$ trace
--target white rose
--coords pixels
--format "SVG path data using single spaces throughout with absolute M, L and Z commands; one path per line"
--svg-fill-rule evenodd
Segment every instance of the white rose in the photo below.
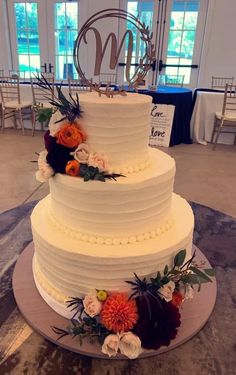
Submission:
M 72 153 L 75 159 L 81 163 L 86 163 L 88 161 L 90 153 L 90 150 L 88 145 L 84 143 L 81 143 L 73 153 Z
M 84 300 L 83 301 L 84 311 L 91 317 L 93 317 L 99 314 L 102 308 L 102 303 L 97 299 L 96 292 L 94 291 L 85 296 Z
M 164 299 L 165 299 L 166 302 L 170 302 L 172 299 L 172 295 L 175 289 L 175 284 L 174 282 L 170 280 L 169 282 L 164 285 L 160 288 L 159 287 L 158 292 L 161 298 Z
M 188 300 L 189 298 L 189 300 L 193 299 L 194 295 L 194 290 L 191 286 L 190 284 L 184 284 L 180 289 L 180 293 L 181 293 L 184 299 L 184 300 Z
M 97 153 L 93 153 L 89 155 L 88 163 L 89 165 L 94 167 L 98 167 L 101 172 L 107 170 L 107 158 L 103 155 Z
M 45 182 L 54 174 L 54 170 L 52 168 L 47 162 L 46 158 L 47 154 L 47 151 L 45 150 L 41 152 L 40 152 L 38 160 L 38 166 L 39 170 L 36 173 L 36 179 L 40 182 Z
M 134 359 L 138 357 L 142 351 L 141 346 L 141 342 L 138 336 L 135 335 L 131 332 L 126 332 L 120 335 L 120 341 L 119 348 L 121 353 L 126 356 L 130 359 Z
M 112 356 L 116 356 L 117 352 L 118 352 L 119 344 L 120 340 L 118 335 L 114 334 L 111 334 L 106 337 L 102 346 L 102 353 L 106 354 L 110 357 Z

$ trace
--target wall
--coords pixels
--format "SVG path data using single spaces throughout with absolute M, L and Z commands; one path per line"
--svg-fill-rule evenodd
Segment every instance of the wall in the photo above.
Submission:
M 12 69 L 11 65 L 11 61 L 9 39 L 8 33 L 6 33 L 7 27 L 7 15 L 6 4 L 5 0 L 0 0 L 0 69 L 4 69 L 5 73 L 8 73 L 8 69 Z
M 198 82 L 198 87 L 211 87 L 211 79 L 212 75 L 223 76 L 234 76 L 236 81 L 236 37 L 235 28 L 236 20 L 235 22 L 236 14 L 236 0 L 209 0 L 209 5 L 206 29 L 202 52 Z

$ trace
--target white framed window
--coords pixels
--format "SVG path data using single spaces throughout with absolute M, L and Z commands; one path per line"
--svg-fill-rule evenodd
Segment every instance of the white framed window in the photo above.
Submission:
M 14 22 L 10 22 L 11 36 L 12 64 L 12 69 L 20 71 L 20 74 L 28 78 L 34 73 L 38 71 L 47 72 L 54 72 L 56 79 L 61 80 L 75 75 L 75 71 L 73 63 L 73 45 L 78 33 L 78 0 L 70 1 L 70 2 L 59 0 L 36 0 L 32 1 L 12 0 L 7 1 L 9 17 Z
M 204 29 L 207 12 L 208 0 L 161 0 L 157 1 L 145 0 L 123 0 L 122 7 L 134 15 L 139 17 L 143 21 L 152 29 L 154 37 L 153 39 L 156 47 L 156 63 L 157 70 L 162 66 L 162 70 L 159 74 L 178 75 L 184 75 L 184 86 L 196 86 L 199 61 L 200 63 L 202 41 L 204 34 Z M 139 36 L 134 32 L 135 48 L 133 49 L 132 62 L 133 64 L 137 63 L 143 52 L 142 41 L 139 40 Z M 157 71 L 149 75 L 149 83 L 155 84 L 157 80 L 159 72 Z M 127 46 L 123 57 L 125 62 L 127 55 Z M 135 65 L 131 68 L 135 71 Z

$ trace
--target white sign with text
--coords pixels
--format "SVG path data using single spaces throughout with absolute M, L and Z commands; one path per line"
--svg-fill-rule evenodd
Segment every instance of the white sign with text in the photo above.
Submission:
M 173 121 L 175 106 L 166 104 L 153 104 L 151 111 L 151 119 L 150 128 L 151 126 L 149 141 L 149 146 L 160 146 L 169 147 L 171 133 Z

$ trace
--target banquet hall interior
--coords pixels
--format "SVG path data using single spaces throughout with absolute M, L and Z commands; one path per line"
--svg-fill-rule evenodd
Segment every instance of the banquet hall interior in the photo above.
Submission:
M 94 66 L 97 46 L 92 31 L 88 38 L 88 43 L 81 46 L 81 69 L 87 80 L 85 85 L 78 72 L 73 55 L 76 38 L 84 22 L 97 12 L 110 8 L 126 10 L 148 26 L 153 32 L 155 56 L 147 75 L 136 89 L 140 95 L 147 94 L 153 98 L 153 107 L 160 105 L 164 112 L 170 106 L 174 109 L 165 136 L 161 139 L 162 130 L 152 117 L 150 128 L 150 146 L 166 153 L 175 159 L 176 169 L 174 191 L 186 199 L 193 207 L 197 226 L 194 239 L 203 252 L 209 250 L 210 261 L 216 266 L 218 284 L 227 283 L 230 289 L 235 281 L 236 217 L 236 66 L 235 29 L 236 0 L 67 0 L 35 0 L 31 1 L 13 0 L 0 0 L 0 185 L 0 285 L 5 285 L 4 273 L 16 263 L 18 253 L 6 261 L 3 249 L 14 247 L 18 242 L 18 227 L 26 233 L 25 242 L 19 237 L 25 247 L 31 238 L 29 215 L 35 204 L 49 193 L 49 182 L 39 182 L 35 177 L 38 155 L 44 148 L 44 134 L 48 129 L 51 108 L 37 100 L 35 93 L 37 88 L 36 77 L 42 74 L 53 84 L 55 91 L 60 84 L 65 95 L 73 92 L 73 83 L 79 95 L 86 95 L 88 81 L 105 87 L 111 85 L 114 90 L 118 87 L 128 87 L 126 71 L 128 51 L 128 42 L 123 44 L 114 69 L 109 65 L 110 52 L 109 42 L 105 52 L 101 73 L 95 75 Z M 47 349 L 42 337 L 32 331 L 19 314 L 16 306 L 11 311 L 11 320 L 7 309 L 9 297 L 13 302 L 13 293 L 9 285 L 9 289 L 0 296 L 0 374 L 32 374 L 143 375 L 152 374 L 185 375 L 189 373 L 207 375 L 214 374 L 233 375 L 236 367 L 232 334 L 235 327 L 233 316 L 233 306 L 236 297 L 226 288 L 218 291 L 217 303 L 209 322 L 192 340 L 175 349 L 160 356 L 130 361 L 101 361 L 70 353 L 49 343 Z M 104 42 L 110 32 L 114 32 L 120 44 L 124 29 L 118 19 L 99 20 L 100 34 Z M 144 53 L 143 43 L 137 31 L 127 21 L 127 28 L 133 31 L 134 45 L 131 58 L 131 73 L 135 75 L 135 70 Z M 10 106 L 5 96 L 6 84 L 14 82 L 16 90 Z M 228 96 L 235 107 L 230 108 L 231 118 L 225 117 Z M 218 330 L 222 322 L 225 330 L 225 348 L 220 343 L 223 339 Z M 162 364 L 161 357 L 169 364 Z M 63 367 L 61 361 L 65 361 L 67 367 Z M 214 249 L 209 245 L 214 240 Z M 12 323 L 14 330 L 9 329 Z

